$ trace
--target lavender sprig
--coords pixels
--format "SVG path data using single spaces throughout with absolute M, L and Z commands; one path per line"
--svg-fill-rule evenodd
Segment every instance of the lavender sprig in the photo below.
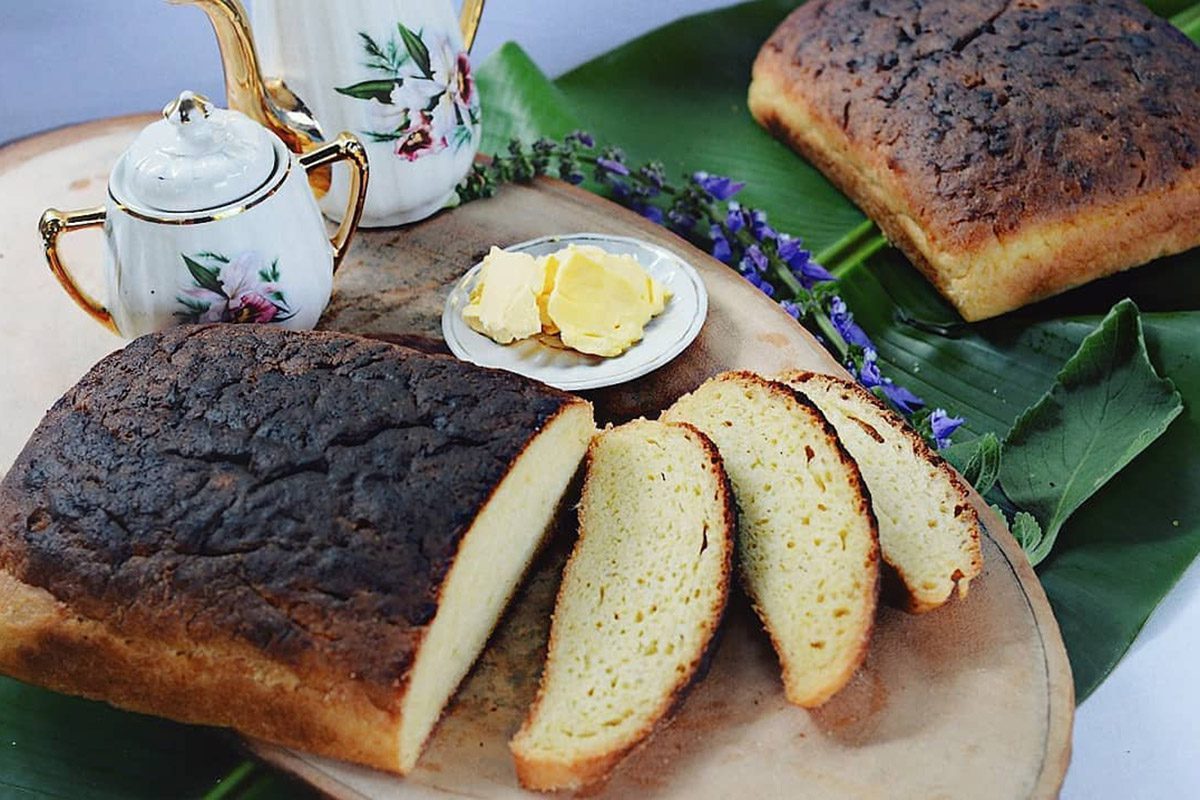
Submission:
M 880 372 L 876 347 L 837 293 L 837 279 L 803 245 L 802 239 L 774 230 L 764 211 L 745 207 L 733 199 L 746 184 L 705 172 L 691 173 L 679 187 L 668 183 L 662 163 L 652 161 L 636 169 L 627 164 L 623 151 L 615 147 L 597 148 L 592 136 L 578 130 L 559 143 L 541 138 L 527 148 L 513 139 L 506 152 L 486 164 L 476 164 L 458 189 L 461 202 L 494 195 L 498 185 L 508 182 L 528 182 L 539 176 L 553 175 L 576 185 L 584 181 L 583 167 L 590 167 L 595 187 L 619 203 L 668 228 L 738 271 L 746 280 L 780 304 L 783 310 L 813 331 L 865 387 L 906 418 L 939 450 L 947 447 L 963 419 L 950 416 L 943 408 L 927 409 L 922 399 Z

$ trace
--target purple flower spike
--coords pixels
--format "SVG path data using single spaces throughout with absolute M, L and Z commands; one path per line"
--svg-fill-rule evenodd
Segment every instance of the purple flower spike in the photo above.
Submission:
M 692 177 L 695 183 L 705 192 L 717 201 L 726 201 L 744 188 L 745 182 L 737 182 L 727 177 L 712 175 L 706 172 L 695 172 Z
M 673 208 L 669 210 L 667 216 L 672 230 L 686 237 L 692 232 L 697 222 L 695 217 Z
M 578 130 L 568 136 L 568 139 L 572 139 L 584 147 L 591 148 L 595 146 L 595 141 L 591 134 L 590 134 L 585 131 Z
M 710 229 L 710 237 L 712 240 L 712 248 L 711 253 L 713 257 L 722 262 L 728 264 L 732 263 L 732 252 L 730 244 L 719 225 L 713 224 Z
M 929 418 L 930 428 L 935 440 L 936 447 L 940 450 L 950 446 L 952 434 L 965 422 L 964 418 L 950 417 L 943 408 L 935 408 Z
M 659 225 L 664 224 L 664 213 L 658 208 L 649 204 L 637 204 L 634 209 L 644 217 Z
M 881 389 L 889 400 L 906 415 L 910 415 L 917 409 L 924 406 L 924 401 L 907 389 L 886 379 Z
M 803 284 L 808 288 L 817 283 L 823 282 L 833 281 L 837 279 L 822 266 L 816 262 L 811 260 L 807 251 L 801 251 L 805 257 L 799 267 L 794 269 Z
M 730 232 L 735 234 L 741 230 L 745 225 L 745 215 L 740 205 L 736 202 L 732 202 L 728 204 L 728 211 L 726 217 L 726 225 Z
M 773 297 L 775 291 L 774 287 L 755 271 L 743 272 L 744 277 L 753 285 L 769 297 Z
M 864 356 L 864 361 L 858 376 L 860 381 L 865 387 L 870 388 L 883 385 L 884 381 L 877 364 L 877 356 L 874 350 L 866 349 Z
M 784 300 L 780 302 L 780 305 L 783 310 L 795 319 L 798 320 L 801 318 L 802 314 L 801 308 L 791 301 Z
M 775 239 L 777 235 L 776 231 L 768 225 L 766 212 L 759 210 L 754 210 L 751 214 L 751 229 L 756 239 L 763 241 L 770 239 Z
M 739 264 L 739 270 L 744 274 L 748 275 L 750 274 L 761 275 L 767 271 L 769 263 L 767 257 L 758 245 L 750 245 L 746 250 L 745 255 Z
M 851 345 L 856 345 L 865 349 L 873 349 L 873 345 L 866 333 L 853 321 L 853 315 L 849 312 L 845 303 L 840 297 L 835 297 L 831 300 L 829 309 L 830 319 L 835 328 L 845 341 Z
M 596 159 L 596 163 L 597 167 L 606 172 L 617 175 L 626 176 L 630 174 L 629 168 L 622 162 L 608 158 L 601 157 Z
M 778 247 L 777 251 L 780 258 L 794 268 L 793 260 L 799 257 L 808 258 L 808 251 L 803 250 L 802 241 L 798 238 L 785 233 L 778 236 Z
M 784 234 L 779 237 L 778 253 L 780 257 L 789 267 L 805 288 L 810 288 L 816 283 L 836 280 L 834 276 L 818 263 L 812 260 L 810 252 L 803 249 L 799 239 Z

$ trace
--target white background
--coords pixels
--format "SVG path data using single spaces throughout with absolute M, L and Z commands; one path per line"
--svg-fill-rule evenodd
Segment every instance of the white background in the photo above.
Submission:
M 185 87 L 223 97 L 221 73 L 216 47 L 204 16 L 198 9 L 170 7 L 162 0 L 0 0 L 0 142 L 71 122 L 159 108 Z M 1074 800 L 1131 800 L 1200 797 L 1200 691 L 1195 664 L 1200 657 L 1200 566 L 1196 564 L 1153 616 L 1126 659 L 1104 685 L 1078 709 L 1072 765 L 1063 795 Z M 714 0 L 490 0 L 475 53 L 478 62 L 505 40 L 516 39 L 545 71 L 553 76 L 673 18 L 725 5 Z

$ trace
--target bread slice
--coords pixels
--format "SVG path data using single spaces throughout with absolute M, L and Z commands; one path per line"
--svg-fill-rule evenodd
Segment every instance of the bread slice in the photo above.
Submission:
M 746 372 L 720 374 L 679 400 L 661 416 L 666 421 L 688 422 L 708 434 L 720 451 L 734 488 L 739 510 L 738 556 L 742 581 L 779 654 L 788 701 L 806 707 L 821 705 L 845 685 L 865 657 L 873 625 L 878 593 L 878 534 L 871 501 L 856 464 L 837 439 L 835 431 L 812 403 L 786 385 Z
M 401 773 L 412 769 L 443 708 L 482 648 L 541 542 L 595 430 L 589 403 L 519 376 L 341 334 L 287 331 L 266 326 L 185 327 L 141 338 L 100 363 L 49 412 L 0 486 L 0 671 L 30 683 L 192 723 L 224 726 L 277 743 Z
M 1200 47 L 1137 0 L 1042 0 L 1020 3 L 991 0 L 963 3 L 923 0 L 825 0 L 800 4 L 763 45 L 754 66 L 747 105 L 758 122 L 805 156 L 861 207 L 968 321 L 991 317 L 1109 274 L 1200 245 Z
M 735 527 L 732 493 L 717 451 L 709 439 L 690 426 L 640 420 L 607 431 L 592 441 L 579 515 L 580 535 L 567 565 L 555 608 L 547 660 L 536 702 L 511 744 L 521 785 L 534 790 L 577 790 L 597 784 L 681 702 L 684 692 L 699 676 L 725 608 L 728 595 Z
M 896 571 L 906 592 L 906 610 L 920 614 L 945 604 L 957 585 L 959 596 L 966 596 L 970 580 L 978 576 L 983 568 L 980 546 L 981 524 L 962 479 L 906 422 L 859 384 L 827 375 L 801 371 L 782 374 L 780 379 L 807 396 L 822 410 L 859 466 L 870 491 L 879 525 L 880 546 L 884 561 Z

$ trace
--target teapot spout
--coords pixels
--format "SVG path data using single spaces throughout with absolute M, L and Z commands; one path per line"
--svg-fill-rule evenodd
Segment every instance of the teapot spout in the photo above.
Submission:
M 168 0 L 175 5 L 192 5 L 200 7 L 208 16 L 217 37 L 223 64 L 229 106 L 265 126 L 281 138 L 292 152 L 305 153 L 324 141 L 320 128 L 303 102 L 278 79 L 265 80 L 262 75 L 247 14 L 241 0 Z

